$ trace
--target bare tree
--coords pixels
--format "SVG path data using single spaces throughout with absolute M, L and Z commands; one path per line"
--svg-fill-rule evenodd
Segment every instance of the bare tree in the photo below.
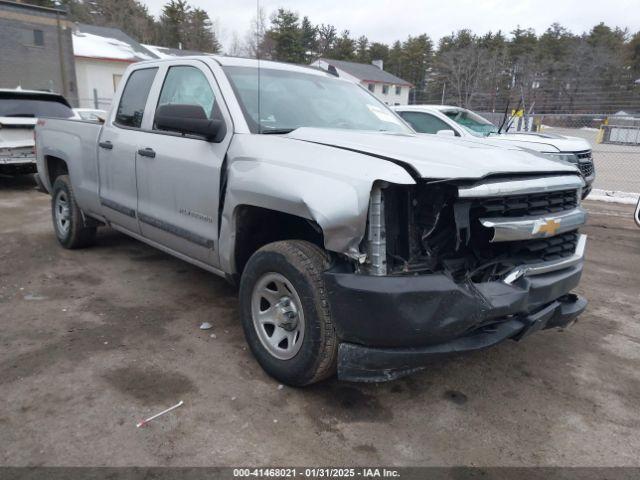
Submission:
M 267 30 L 267 16 L 263 7 L 259 7 L 255 16 L 251 19 L 250 27 L 245 36 L 244 49 L 244 55 L 250 58 L 264 58 L 268 47 L 265 43 L 266 43 L 265 35 Z
M 487 55 L 485 50 L 474 43 L 472 43 L 464 47 L 456 49 L 452 49 L 442 53 L 439 58 L 438 65 L 448 84 L 454 91 L 457 98 L 457 105 L 464 107 L 470 107 L 474 98 L 480 91 L 481 82 L 487 71 L 487 66 L 485 62 Z
M 231 42 L 227 51 L 227 55 L 234 57 L 243 57 L 246 53 L 246 45 L 244 45 L 236 31 L 233 31 Z

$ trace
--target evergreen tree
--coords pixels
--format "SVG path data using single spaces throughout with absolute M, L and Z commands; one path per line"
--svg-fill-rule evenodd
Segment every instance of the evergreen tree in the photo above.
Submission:
M 355 60 L 356 41 L 350 37 L 350 33 L 348 30 L 344 30 L 340 36 L 335 40 L 334 45 L 331 51 L 331 58 L 338 60 L 344 60 L 351 61 Z
M 208 53 L 218 53 L 221 48 L 213 29 L 212 23 L 207 12 L 199 8 L 195 8 L 187 13 L 187 22 L 185 36 L 185 42 L 182 48 L 200 51 Z
M 186 0 L 170 0 L 163 8 L 160 18 L 160 29 L 161 35 L 158 41 L 160 45 L 173 48 L 180 48 L 184 46 L 186 39 L 187 22 L 191 9 Z
M 309 63 L 317 57 L 318 45 L 317 34 L 318 36 L 317 27 L 313 26 L 308 17 L 306 16 L 302 18 L 301 27 L 301 41 L 304 54 L 304 62 Z
M 302 32 L 299 23 L 299 17 L 295 12 L 281 8 L 271 17 L 271 28 L 267 31 L 266 35 L 273 43 L 273 51 L 272 55 L 274 60 L 293 63 L 303 63 L 305 60 L 305 54 L 302 42 Z
M 370 63 L 371 59 L 369 49 L 369 42 L 366 36 L 363 35 L 358 38 L 356 42 L 356 53 L 355 57 L 357 62 L 364 63 Z
M 389 59 L 390 51 L 388 45 L 378 42 L 373 42 L 369 45 L 368 52 L 368 56 L 370 61 L 377 60 L 382 60 L 385 67 Z

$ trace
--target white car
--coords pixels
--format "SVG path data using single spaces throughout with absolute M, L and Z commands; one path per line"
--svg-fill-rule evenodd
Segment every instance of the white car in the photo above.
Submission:
M 37 169 L 36 165 L 34 135 L 33 131 L 39 117 L 60 118 L 77 118 L 66 99 L 62 95 L 44 91 L 24 90 L 19 89 L 0 89 L 0 174 L 15 175 L 36 173 Z
M 510 145 L 533 150 L 553 159 L 569 162 L 578 166 L 587 186 L 583 193 L 584 197 L 590 192 L 595 176 L 595 170 L 592 155 L 592 148 L 588 141 L 582 138 L 543 133 L 524 132 L 512 133 L 498 133 L 498 127 L 479 115 L 467 109 L 455 106 L 433 105 L 414 105 L 410 106 L 396 106 L 392 108 L 419 133 L 431 134 L 460 137 L 470 139 L 478 139 L 496 145 L 506 142 Z

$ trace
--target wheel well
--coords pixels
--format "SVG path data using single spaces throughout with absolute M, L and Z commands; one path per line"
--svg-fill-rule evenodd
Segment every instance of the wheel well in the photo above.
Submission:
M 52 187 L 56 178 L 61 175 L 68 174 L 68 169 L 67 165 L 65 161 L 57 157 L 51 156 L 46 156 L 45 159 L 46 167 L 49 181 Z
M 237 276 L 241 275 L 247 262 L 253 253 L 263 246 L 274 241 L 287 240 L 305 240 L 324 248 L 324 241 L 322 231 L 318 224 L 305 218 L 260 207 L 250 206 L 241 206 L 237 208 L 236 219 L 236 233 L 235 252 L 234 256 Z

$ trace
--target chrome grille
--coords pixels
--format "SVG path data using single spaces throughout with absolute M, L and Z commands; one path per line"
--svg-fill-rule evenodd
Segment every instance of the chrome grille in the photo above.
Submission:
M 577 165 L 581 173 L 584 177 L 588 177 L 594 174 L 594 166 L 591 149 L 586 151 L 576 152 L 575 154 L 578 160 L 578 164 Z
M 566 210 L 570 210 L 578 206 L 577 190 L 560 190 L 562 191 L 534 193 L 523 195 L 514 195 L 499 197 L 493 197 L 477 199 L 472 202 L 470 210 L 471 218 L 490 217 L 512 217 L 533 216 L 561 212 Z

